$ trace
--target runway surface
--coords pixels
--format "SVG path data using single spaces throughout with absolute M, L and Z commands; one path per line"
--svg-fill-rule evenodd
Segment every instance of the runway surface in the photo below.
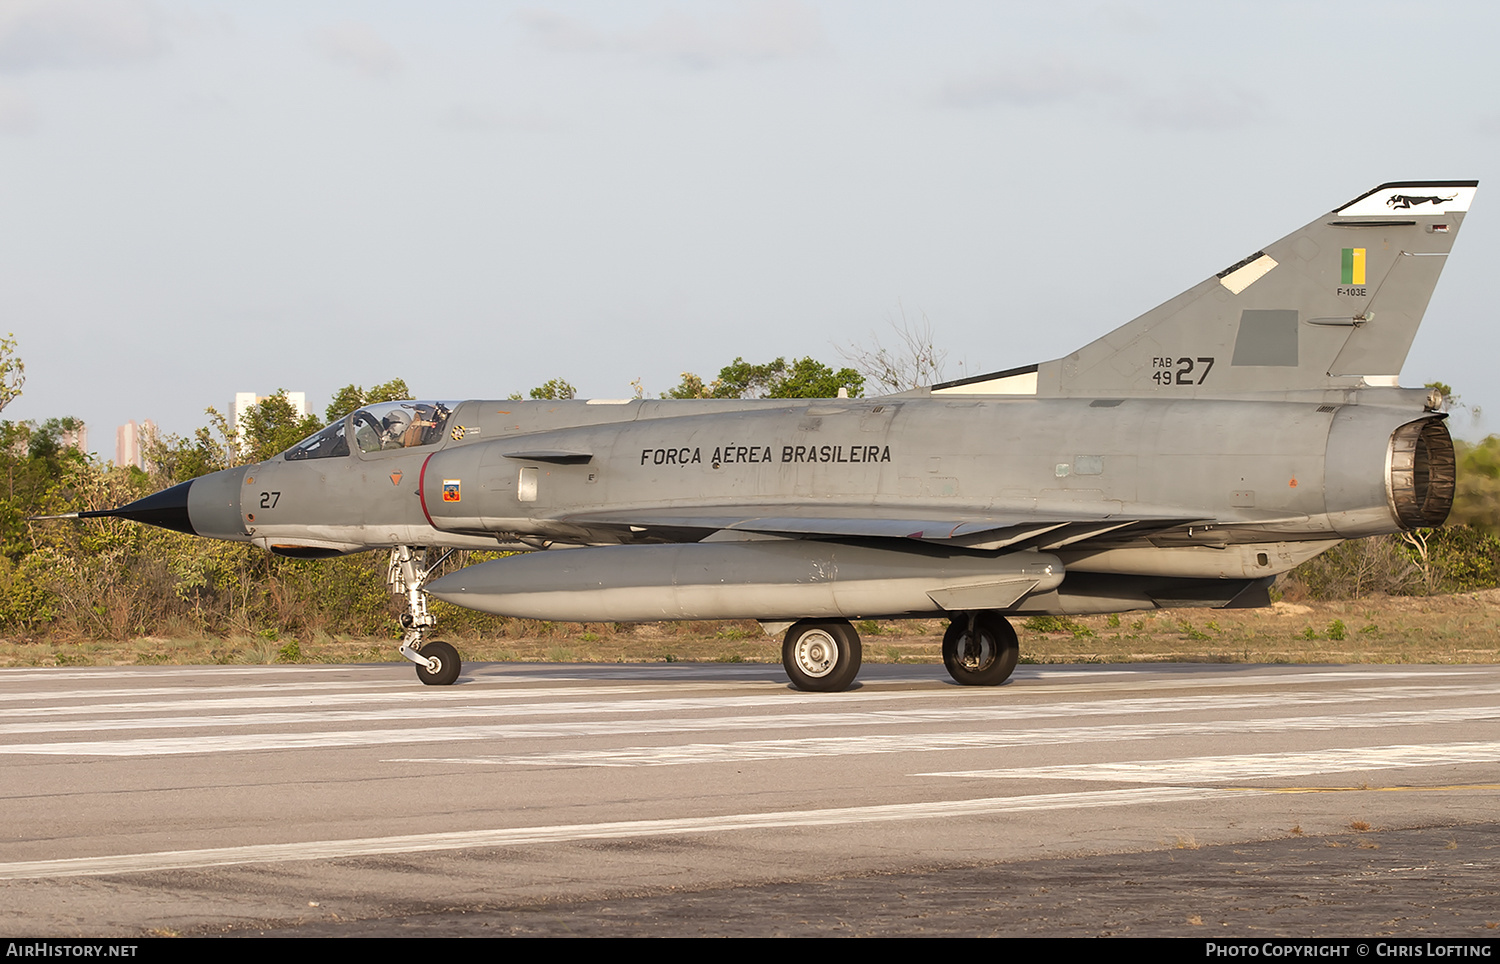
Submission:
M 677 664 L 643 665 L 478 664 L 451 688 L 423 688 L 402 665 L 0 670 L 0 932 L 27 936 L 171 933 L 470 934 L 1120 934 L 1500 936 L 1500 666 L 1022 666 L 1003 688 L 955 687 L 937 665 L 868 665 L 852 692 L 800 694 L 773 665 Z

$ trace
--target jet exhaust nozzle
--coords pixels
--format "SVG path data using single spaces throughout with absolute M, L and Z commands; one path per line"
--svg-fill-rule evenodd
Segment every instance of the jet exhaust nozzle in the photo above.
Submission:
M 1406 424 L 1397 429 L 1390 439 L 1389 493 L 1391 506 L 1404 529 L 1429 528 L 1442 525 L 1450 512 L 1456 492 L 1456 452 L 1450 434 L 1441 418 L 1431 418 Z

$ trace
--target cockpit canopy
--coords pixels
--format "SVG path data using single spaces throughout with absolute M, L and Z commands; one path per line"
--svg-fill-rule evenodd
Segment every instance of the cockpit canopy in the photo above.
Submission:
M 358 410 L 348 417 L 337 421 L 288 450 L 283 457 L 288 461 L 341 457 L 350 455 L 348 432 L 352 431 L 356 443 L 361 453 L 366 454 L 434 445 L 442 439 L 445 426 L 455 403 L 436 401 L 398 401 L 367 406 Z
M 436 444 L 442 439 L 445 424 L 451 412 L 452 403 L 413 401 L 405 401 L 373 405 L 356 411 L 351 419 L 355 440 L 361 452 L 368 453 L 377 451 L 419 447 Z

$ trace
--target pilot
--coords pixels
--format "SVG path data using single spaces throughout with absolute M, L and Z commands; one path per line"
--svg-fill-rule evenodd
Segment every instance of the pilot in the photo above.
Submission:
M 382 449 L 398 449 L 406 447 L 406 436 L 411 426 L 411 417 L 406 411 L 398 408 L 387 414 L 382 421 Z

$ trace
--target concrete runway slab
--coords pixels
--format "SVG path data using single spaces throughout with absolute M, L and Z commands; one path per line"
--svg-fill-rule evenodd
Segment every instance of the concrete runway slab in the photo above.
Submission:
M 646 665 L 478 664 L 451 688 L 424 688 L 400 665 L 0 670 L 1 930 L 39 936 L 175 933 L 947 933 L 1261 935 L 1322 935 L 1334 919 L 1382 934 L 1500 936 L 1494 832 L 1500 807 L 1500 666 L 1266 666 L 1191 664 L 1021 667 L 1003 688 L 955 687 L 937 665 L 871 665 L 847 694 L 798 693 L 775 666 L 679 663 Z

